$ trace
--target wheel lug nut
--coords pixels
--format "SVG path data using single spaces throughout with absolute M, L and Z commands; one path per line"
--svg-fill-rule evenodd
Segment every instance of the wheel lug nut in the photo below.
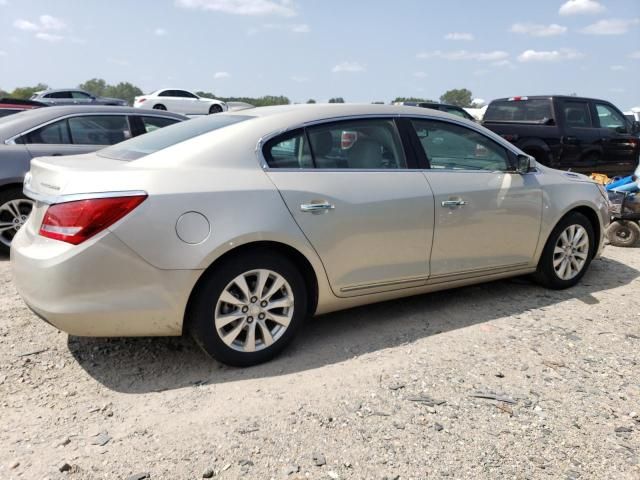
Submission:
M 260 313 L 258 317 L 261 321 L 262 320 L 265 318 L 265 314 L 264 313 Z
M 266 306 L 267 308 L 268 302 L 266 301 L 262 301 L 261 303 L 261 307 L 265 308 Z
M 247 319 L 247 323 L 249 323 L 249 324 L 253 322 L 253 317 L 249 316 Z
M 258 299 L 256 298 L 258 297 L 253 296 L 255 297 L 252 297 L 250 301 L 252 302 L 250 303 L 256 303 Z
M 247 313 L 249 309 L 247 306 L 243 306 L 245 307 L 242 307 L 242 313 Z

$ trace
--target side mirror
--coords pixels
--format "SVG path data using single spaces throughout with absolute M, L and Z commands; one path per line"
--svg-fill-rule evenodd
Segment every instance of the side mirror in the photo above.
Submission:
M 515 173 L 524 174 L 530 172 L 535 166 L 535 160 L 531 156 L 524 154 L 520 154 L 516 156 Z

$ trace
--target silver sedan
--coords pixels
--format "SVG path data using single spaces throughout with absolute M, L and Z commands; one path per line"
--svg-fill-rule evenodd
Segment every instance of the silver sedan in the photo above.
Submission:
M 559 290 L 575 285 L 601 250 L 608 217 L 606 195 L 584 175 L 547 169 L 498 136 L 472 122 L 432 110 L 380 105 L 302 105 L 262 108 L 222 114 L 181 123 L 84 156 L 34 159 L 23 190 L 37 205 L 13 241 L 11 257 L 15 283 L 24 300 L 39 316 L 69 334 L 89 336 L 192 335 L 205 352 L 230 365 L 250 365 L 269 360 L 288 344 L 307 317 L 370 303 L 530 273 L 542 285 Z

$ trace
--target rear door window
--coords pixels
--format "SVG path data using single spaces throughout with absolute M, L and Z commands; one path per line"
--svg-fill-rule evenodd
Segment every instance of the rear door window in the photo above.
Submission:
M 66 99 L 68 99 L 72 98 L 71 92 L 65 91 L 62 92 L 55 92 L 45 95 L 45 98 Z
M 20 141 L 16 141 L 16 143 L 39 144 L 72 144 L 68 127 L 67 120 L 65 119 L 46 125 L 20 137 Z
M 566 127 L 572 128 L 587 128 L 592 127 L 592 124 L 589 106 L 588 102 L 567 101 L 565 102 L 562 110 Z
M 75 91 L 71 92 L 71 94 L 74 99 L 88 100 L 92 97 L 86 93 L 78 91 Z
M 446 122 L 416 119 L 411 121 L 413 127 L 432 169 L 506 171 L 511 168 L 506 149 L 496 143 L 492 140 L 473 130 L 465 127 Z
M 85 145 L 112 145 L 123 141 L 132 137 L 126 116 L 122 115 L 96 115 L 94 116 L 83 116 L 73 117 L 68 119 L 71 136 L 74 144 Z
M 553 118 L 550 98 L 542 99 L 512 100 L 500 100 L 491 102 L 484 116 L 484 121 L 503 122 L 509 122 L 546 123 Z
M 148 133 L 167 126 L 174 124 L 178 122 L 178 120 L 169 118 L 158 117 L 146 116 L 142 116 L 141 119 L 143 124 L 144 132 Z

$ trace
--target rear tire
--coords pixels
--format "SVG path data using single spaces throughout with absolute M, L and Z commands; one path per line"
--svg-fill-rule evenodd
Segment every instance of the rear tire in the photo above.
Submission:
M 594 229 L 589 219 L 579 212 L 571 212 L 561 219 L 551 233 L 543 250 L 534 278 L 542 286 L 552 289 L 565 289 L 576 285 L 586 272 L 595 253 L 595 236 Z
M 157 104 L 152 107 L 152 108 L 156 110 L 166 111 L 167 110 L 165 106 L 162 104 Z
M 20 228 L 24 225 L 33 208 L 34 202 L 23 194 L 22 189 L 18 187 L 14 187 L 0 192 L 0 253 L 8 254 L 10 250 L 11 241 Z
M 207 273 L 194 294 L 187 320 L 187 329 L 196 342 L 206 353 L 225 364 L 242 367 L 254 365 L 268 361 L 280 353 L 291 341 L 307 315 L 307 292 L 304 278 L 294 264 L 287 258 L 266 250 L 259 250 L 228 259 Z
M 213 114 L 220 113 L 223 111 L 222 107 L 218 104 L 214 104 L 210 106 L 209 110 L 209 114 Z
M 619 247 L 632 247 L 640 238 L 640 227 L 636 222 L 619 220 L 612 223 L 608 228 L 606 234 L 611 245 Z

